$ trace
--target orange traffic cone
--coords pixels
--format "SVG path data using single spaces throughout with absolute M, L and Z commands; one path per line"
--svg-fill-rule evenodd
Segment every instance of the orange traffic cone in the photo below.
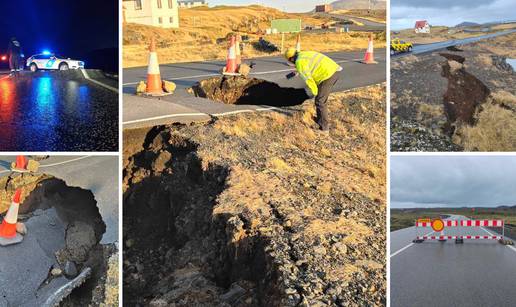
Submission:
M 237 35 L 236 38 L 236 43 L 235 47 L 236 55 L 236 61 L 237 67 L 240 66 L 242 62 L 241 57 L 241 53 L 240 44 L 242 39 L 240 35 Z
M 297 38 L 296 47 L 296 51 L 299 52 L 301 51 L 301 42 L 300 33 L 298 33 Z
M 370 34 L 369 37 L 368 47 L 363 60 L 362 63 L 369 64 L 376 64 L 379 63 L 374 60 L 374 54 L 373 41 L 372 34 Z
M 12 164 L 12 171 L 21 172 L 25 172 L 29 171 L 27 169 L 28 162 L 25 156 L 21 155 L 18 155 L 16 158 L 16 162 Z
M 147 79 L 146 94 L 152 96 L 160 96 L 164 95 L 162 87 L 162 82 L 160 74 L 160 71 L 156 49 L 156 45 L 155 38 L 153 37 L 150 44 L 149 51 L 149 61 Z
M 230 46 L 229 46 L 227 59 L 226 66 L 224 69 L 223 74 L 226 75 L 238 75 L 237 70 L 238 68 L 236 56 L 236 40 L 235 36 L 232 36 L 230 42 Z
M 0 245 L 3 246 L 19 243 L 23 240 L 23 236 L 16 232 L 16 228 L 18 217 L 19 204 L 21 196 L 21 189 L 17 189 L 13 198 L 13 200 L 6 214 L 0 227 Z

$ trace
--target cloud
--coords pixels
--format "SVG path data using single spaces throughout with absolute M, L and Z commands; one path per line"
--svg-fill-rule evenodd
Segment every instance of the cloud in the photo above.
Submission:
M 443 0 L 431 1 L 393 0 L 391 3 L 391 28 L 395 30 L 406 28 L 412 28 L 416 20 L 424 19 L 428 20 L 431 25 L 437 25 L 454 26 L 462 22 L 467 21 L 481 23 L 504 20 L 513 20 L 515 17 L 513 0 L 490 0 L 482 1 L 478 0 L 462 1 L 447 1 Z
M 502 205 L 516 205 L 516 158 L 507 156 L 444 156 L 440 157 L 432 156 L 415 157 L 403 156 L 394 156 L 391 160 L 391 207 L 443 207 L 480 206 L 490 207 Z

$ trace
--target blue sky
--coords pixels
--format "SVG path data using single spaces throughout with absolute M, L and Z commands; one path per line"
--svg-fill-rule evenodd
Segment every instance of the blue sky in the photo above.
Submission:
M 481 23 L 503 20 L 512 20 L 516 19 L 515 0 L 415 0 L 391 0 L 391 29 L 396 30 L 409 28 L 413 28 L 416 20 L 421 20 L 425 19 L 432 25 L 437 25 L 454 26 L 465 21 Z
M 260 4 L 264 6 L 271 7 L 279 9 L 290 12 L 307 12 L 311 10 L 318 4 L 325 3 L 324 1 L 318 0 L 280 0 L 260 0 L 262 1 L 254 0 L 208 0 L 209 6 L 220 5 L 241 5 Z M 326 3 L 332 2 L 331 0 Z

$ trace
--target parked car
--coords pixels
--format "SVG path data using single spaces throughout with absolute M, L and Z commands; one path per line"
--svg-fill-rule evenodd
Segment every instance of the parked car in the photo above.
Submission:
M 62 70 L 77 69 L 84 68 L 84 61 L 75 60 L 47 52 L 42 52 L 44 53 L 33 55 L 27 59 L 26 66 L 33 72 L 40 70 Z

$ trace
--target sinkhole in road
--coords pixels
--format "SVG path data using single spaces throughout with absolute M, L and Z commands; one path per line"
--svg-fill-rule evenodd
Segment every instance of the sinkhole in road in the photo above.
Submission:
M 124 240 L 124 302 L 129 306 L 147 305 L 200 306 L 236 306 L 242 300 L 260 301 L 274 284 L 268 271 L 272 264 L 268 263 L 265 255 L 263 238 L 250 236 L 240 240 L 236 240 L 247 227 L 241 219 L 228 214 L 214 213 L 218 195 L 224 191 L 230 170 L 226 167 L 214 164 L 204 165 L 197 153 L 198 145 L 170 131 L 171 128 L 156 127 L 147 133 L 142 151 L 129 158 L 130 163 L 124 171 L 125 181 L 129 183 L 124 195 L 123 218 Z
M 448 79 L 447 89 L 443 96 L 444 111 L 446 115 L 447 121 L 443 130 L 450 136 L 454 134 L 456 126 L 462 124 L 475 125 L 475 115 L 478 109 L 487 99 L 490 94 L 489 88 L 481 81 L 473 75 L 467 72 L 464 66 L 465 57 L 453 54 L 443 53 L 439 54 L 448 60 L 442 64 L 442 76 Z
M 92 192 L 81 188 L 68 186 L 65 181 L 46 175 L 24 174 L 15 174 L 0 180 L 2 198 L 11 198 L 15 188 L 22 188 L 25 197 L 20 205 L 19 213 L 20 217 L 19 221 L 27 225 L 28 236 L 36 236 L 37 244 L 32 240 L 27 238 L 20 245 L 21 249 L 26 248 L 29 254 L 33 248 L 45 250 L 49 258 L 54 264 L 42 270 L 48 272 L 48 275 L 42 276 L 33 275 L 34 280 L 43 280 L 35 293 L 36 297 L 47 298 L 51 297 L 58 302 L 65 298 L 60 306 L 86 305 L 103 299 L 103 281 L 106 275 L 108 257 L 116 250 L 114 246 L 106 246 L 99 243 L 106 229 Z M 70 287 L 57 290 L 52 285 L 55 279 L 61 279 L 65 278 L 71 281 L 85 268 L 91 268 L 91 275 L 74 289 Z M 59 269 L 62 273 L 51 274 L 52 269 Z M 95 293 L 94 289 L 100 290 Z
M 308 97 L 304 89 L 292 88 L 284 88 L 275 83 L 260 79 L 243 77 L 244 76 L 223 76 L 221 77 L 215 77 L 203 80 L 199 82 L 191 88 L 191 92 L 197 97 L 207 98 L 219 102 L 227 104 L 244 105 L 263 105 L 281 107 L 292 106 L 302 104 Z

